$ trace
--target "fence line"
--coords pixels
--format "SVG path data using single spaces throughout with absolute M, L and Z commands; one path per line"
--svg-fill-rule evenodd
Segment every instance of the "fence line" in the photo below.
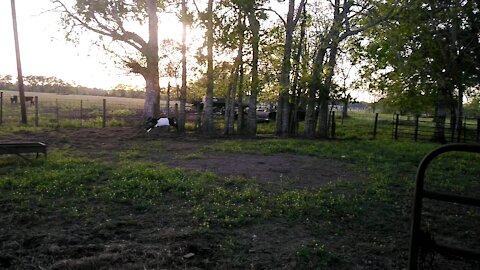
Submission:
M 37 95 L 32 103 L 27 105 L 27 116 L 29 124 L 36 127 L 103 127 L 126 126 L 137 127 L 143 125 L 143 105 L 136 102 L 117 102 L 103 98 L 94 99 L 86 97 L 85 99 L 73 98 L 50 98 L 40 99 Z M 348 111 L 348 115 L 332 111 L 328 120 L 330 138 L 351 139 L 359 138 L 364 139 L 385 139 L 423 141 L 428 141 L 432 139 L 435 132 L 435 122 L 433 117 L 407 115 L 375 113 L 360 111 Z M 452 128 L 449 118 L 445 122 L 444 134 L 448 142 L 480 142 L 480 119 L 464 117 L 462 123 L 462 127 L 457 129 Z M 0 91 L 0 126 L 20 125 L 20 106 L 13 99 L 5 103 L 4 93 Z M 186 123 L 189 128 L 197 128 L 196 123 L 199 117 L 199 112 L 188 107 Z M 172 108 L 162 108 L 164 115 L 178 115 L 178 102 L 171 102 Z M 274 124 L 259 124 L 260 133 L 274 132 Z M 218 125 L 222 125 L 223 116 L 218 116 Z

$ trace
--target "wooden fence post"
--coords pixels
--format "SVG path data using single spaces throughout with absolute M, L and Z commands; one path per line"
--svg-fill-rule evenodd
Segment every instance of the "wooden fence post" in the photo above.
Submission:
M 103 115 L 102 128 L 105 128 L 106 126 L 106 99 L 103 99 Z
M 399 114 L 396 114 L 395 128 L 394 135 L 394 139 L 397 140 L 398 140 L 398 134 L 399 118 Z
M 375 139 L 377 134 L 378 120 L 378 113 L 375 113 L 374 127 L 373 134 L 373 138 Z
M 83 127 L 83 101 L 81 98 L 80 103 L 80 126 Z
M 418 139 L 419 123 L 419 117 L 421 116 L 417 115 L 416 116 L 415 125 L 414 140 L 415 141 L 419 140 Z
M 3 92 L 0 92 L 0 125 L 4 124 L 3 123 Z
M 34 100 L 35 104 L 35 111 L 34 126 L 37 127 L 39 126 L 39 109 L 38 100 L 38 96 L 36 96 L 34 97 L 35 101 Z
M 56 106 L 56 118 L 57 126 L 61 126 L 59 124 L 59 112 L 58 99 L 55 100 Z

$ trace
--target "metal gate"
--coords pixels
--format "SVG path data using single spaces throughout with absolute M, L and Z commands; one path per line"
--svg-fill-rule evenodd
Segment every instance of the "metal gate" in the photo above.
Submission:
M 476 250 L 471 250 L 459 247 L 455 247 L 437 243 L 429 233 L 421 230 L 422 204 L 423 198 L 465 205 L 480 207 L 480 198 L 475 198 L 455 195 L 447 193 L 430 191 L 424 189 L 425 175 L 426 170 L 431 162 L 440 155 L 447 152 L 465 152 L 480 153 L 480 145 L 464 144 L 448 144 L 440 147 L 427 154 L 420 163 L 417 173 L 413 212 L 413 218 L 411 230 L 409 261 L 409 270 L 418 269 L 419 250 L 422 248 L 443 254 L 480 260 L 480 251 Z

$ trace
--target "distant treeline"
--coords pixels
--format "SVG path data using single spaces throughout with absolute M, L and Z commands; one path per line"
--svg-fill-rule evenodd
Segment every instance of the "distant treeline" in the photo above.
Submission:
M 55 77 L 39 76 L 24 76 L 24 87 L 26 92 L 30 92 L 53 93 L 67 95 L 85 95 L 104 96 L 138 98 L 145 99 L 145 92 L 134 87 L 126 85 L 118 84 L 114 89 L 108 90 L 97 88 L 91 88 L 83 86 L 71 84 Z M 16 90 L 19 88 L 11 75 L 0 75 L 0 89 L 7 90 Z

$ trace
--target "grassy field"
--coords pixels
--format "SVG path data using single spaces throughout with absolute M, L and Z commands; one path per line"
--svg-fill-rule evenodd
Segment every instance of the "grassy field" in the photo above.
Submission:
M 114 127 L 117 126 L 132 126 L 141 119 L 144 103 L 144 99 L 79 95 L 60 95 L 49 93 L 26 92 L 25 96 L 38 96 L 38 121 L 40 127 L 102 127 L 103 117 L 103 100 L 106 101 L 105 115 L 106 126 Z M 10 96 L 19 94 L 14 91 L 2 91 L 4 96 L 2 114 L 3 125 L 9 126 L 15 126 L 19 124 L 20 120 L 20 108 L 19 104 L 10 104 Z M 28 126 L 33 126 L 35 122 L 35 106 L 27 103 L 27 110 Z M 161 100 L 162 109 L 166 112 L 166 100 Z M 174 112 L 174 100 L 171 103 L 171 112 Z
M 182 158 L 199 160 L 209 155 L 253 154 L 267 157 L 273 155 L 287 156 L 292 155 L 353 165 L 355 179 L 333 182 L 317 189 L 298 189 L 282 185 L 260 183 L 242 176 L 222 177 L 213 173 L 174 168 L 150 160 L 166 154 L 157 150 L 172 143 L 168 138 L 157 140 L 126 141 L 120 149 L 99 155 L 98 149 L 79 152 L 64 137 L 62 147 L 53 147 L 47 160 L 37 160 L 31 165 L 14 158 L 0 158 L 0 240 L 0 266 L 13 269 L 140 269 L 405 269 L 408 257 L 410 219 L 416 168 L 422 157 L 438 145 L 379 140 L 306 141 L 293 139 L 227 140 L 208 141 L 193 139 L 187 147 L 197 146 Z M 426 202 L 424 228 L 452 242 L 465 244 L 471 248 L 480 248 L 480 212 L 476 209 Z M 428 187 L 437 190 L 451 190 L 472 196 L 479 196 L 480 155 L 449 154 L 434 162 L 428 173 Z M 426 265 L 434 269 L 478 269 L 479 263 L 460 260 L 448 260 L 438 255 Z M 78 250 L 76 255 L 67 249 Z M 238 164 L 244 162 L 239 155 Z

